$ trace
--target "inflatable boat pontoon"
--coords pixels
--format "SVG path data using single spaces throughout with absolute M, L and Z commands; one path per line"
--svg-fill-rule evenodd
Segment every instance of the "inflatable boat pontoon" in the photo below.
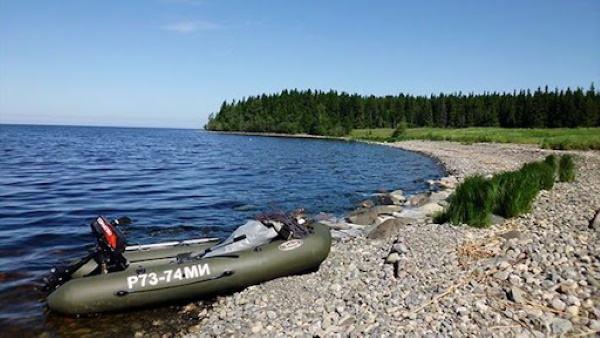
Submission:
M 237 290 L 283 276 L 316 270 L 329 253 L 331 242 L 329 227 L 317 223 L 307 226 L 308 234 L 305 238 L 275 238 L 266 243 L 239 251 L 207 254 L 218 245 L 218 239 L 210 238 L 146 245 L 126 246 L 125 237 L 118 228 L 100 216 L 92 225 L 92 231 L 97 237 L 97 248 L 87 256 L 62 268 L 54 268 L 51 275 L 46 280 L 46 290 L 50 291 L 47 302 L 50 309 L 66 314 L 83 314 L 116 311 L 151 306 L 178 301 L 200 299 L 206 296 Z

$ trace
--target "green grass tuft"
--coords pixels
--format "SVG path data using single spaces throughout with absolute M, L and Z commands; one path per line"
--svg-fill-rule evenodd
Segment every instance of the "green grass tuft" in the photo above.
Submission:
M 498 189 L 497 198 L 495 202 L 494 212 L 503 217 L 508 218 L 515 217 L 523 213 L 529 212 L 532 208 L 533 202 L 540 188 L 539 177 L 532 169 L 504 173 L 493 178 L 497 183 Z
M 556 168 L 552 164 L 545 162 L 534 162 L 525 164 L 520 170 L 529 173 L 531 178 L 537 182 L 539 189 L 547 190 L 551 190 L 554 185 L 556 173 Z
M 558 171 L 559 177 L 559 182 L 575 182 L 576 172 L 574 160 L 573 155 L 564 155 L 560 158 Z
M 544 162 L 551 166 L 555 171 L 558 170 L 559 157 L 556 155 L 554 154 L 550 154 L 552 155 L 548 155 L 545 159 Z
M 491 214 L 493 210 L 496 192 L 496 187 L 491 181 L 486 179 L 481 176 L 473 176 L 466 179 L 462 184 L 458 186 L 455 192 L 449 199 L 450 205 L 445 211 L 436 218 L 449 221 L 453 224 L 457 224 L 466 223 L 475 227 L 485 227 L 489 225 L 491 220 Z
M 569 155 L 561 157 L 559 162 L 555 155 L 550 155 L 544 161 L 528 163 L 522 166 L 518 171 L 508 172 L 498 175 L 489 180 L 479 176 L 471 176 L 458 186 L 455 192 L 448 200 L 449 206 L 434 216 L 434 222 L 439 223 L 449 222 L 453 224 L 460 224 L 465 223 L 475 227 L 486 227 L 490 223 L 492 212 L 506 218 L 516 217 L 531 210 L 538 192 L 542 189 L 549 190 L 553 188 L 556 177 L 557 164 L 560 172 L 565 171 L 574 181 L 575 171 L 573 157 Z

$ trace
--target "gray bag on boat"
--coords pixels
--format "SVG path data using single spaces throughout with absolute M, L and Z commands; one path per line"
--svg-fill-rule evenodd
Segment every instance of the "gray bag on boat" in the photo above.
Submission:
M 251 220 L 239 227 L 226 239 L 221 243 L 211 248 L 203 257 L 212 257 L 229 253 L 250 249 L 270 242 L 274 238 L 278 236 L 278 232 L 274 228 L 263 225 L 260 221 Z

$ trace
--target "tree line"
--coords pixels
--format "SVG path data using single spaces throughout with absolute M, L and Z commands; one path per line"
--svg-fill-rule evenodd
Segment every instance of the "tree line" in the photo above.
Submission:
M 549 90 L 547 86 L 543 89 L 515 91 L 511 93 L 501 93 L 467 94 L 459 93 L 424 96 L 414 96 L 401 93 L 395 96 L 389 95 L 384 97 L 352 95 L 345 92 L 310 90 L 284 90 L 277 94 L 254 96 L 231 102 L 224 101 L 218 113 L 211 115 L 205 129 L 216 131 L 233 131 L 295 133 L 305 133 L 316 135 L 342 136 L 349 134 L 352 129 L 397 128 L 398 126 L 452 128 L 481 127 L 526 128 L 567 128 L 600 126 L 600 94 L 592 84 L 588 90 L 581 89 Z

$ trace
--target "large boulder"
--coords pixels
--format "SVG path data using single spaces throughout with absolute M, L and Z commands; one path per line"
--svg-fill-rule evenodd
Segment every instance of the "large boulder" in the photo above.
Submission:
M 368 209 L 363 209 L 351 212 L 347 218 L 347 220 L 351 223 L 363 225 L 369 225 L 373 224 L 376 220 L 378 216 L 378 214 L 374 208 L 370 208 Z
M 365 209 L 370 208 L 374 206 L 375 206 L 374 202 L 370 200 L 365 200 L 355 204 L 357 210 L 358 209 Z
M 413 223 L 414 221 L 413 219 L 401 218 L 392 218 L 385 221 L 379 225 L 374 227 L 367 231 L 367 238 L 372 239 L 385 239 L 390 238 L 397 235 L 402 228 L 409 224 Z
M 444 177 L 439 180 L 438 184 L 440 188 L 445 189 L 455 189 L 459 182 L 457 177 L 455 176 L 447 176 L 449 177 Z
M 387 215 L 391 215 L 395 213 L 395 212 L 399 212 L 405 209 L 401 206 L 395 205 L 380 205 L 372 208 L 371 209 L 377 213 L 379 215 L 385 214 Z
M 352 212 L 348 215 L 347 220 L 351 223 L 365 225 L 371 225 L 375 223 L 380 215 L 392 215 L 403 210 L 403 206 L 391 205 L 380 205 L 365 209 L 360 209 Z
M 423 193 L 415 195 L 414 195 L 410 197 L 405 202 L 412 206 L 421 206 L 429 202 L 429 193 Z
M 421 206 L 415 209 L 417 211 L 423 214 L 428 217 L 432 217 L 433 216 L 437 213 L 443 211 L 444 208 L 440 205 L 436 203 L 428 203 L 426 204 Z
M 374 195 L 375 201 L 376 199 L 376 204 L 383 205 L 390 205 L 394 204 L 388 192 L 384 190 L 380 190 Z
M 400 218 L 408 218 L 413 219 L 420 223 L 425 221 L 426 219 L 426 215 L 421 211 L 417 209 L 413 208 L 407 208 L 401 212 L 397 213 L 394 214 L 395 217 Z
M 396 190 L 390 193 L 389 192 L 389 197 L 393 203 L 393 204 L 397 205 L 401 205 L 406 201 L 406 197 L 403 195 L 403 191 L 401 190 Z
M 442 190 L 440 191 L 432 192 L 430 196 L 429 197 L 430 201 L 435 202 L 439 202 L 445 200 L 447 200 L 449 197 L 453 192 L 453 190 Z
M 390 219 L 394 219 L 394 217 L 389 215 L 383 214 L 384 215 L 379 215 L 376 220 L 374 224 L 374 226 L 377 226 L 381 224 Z

